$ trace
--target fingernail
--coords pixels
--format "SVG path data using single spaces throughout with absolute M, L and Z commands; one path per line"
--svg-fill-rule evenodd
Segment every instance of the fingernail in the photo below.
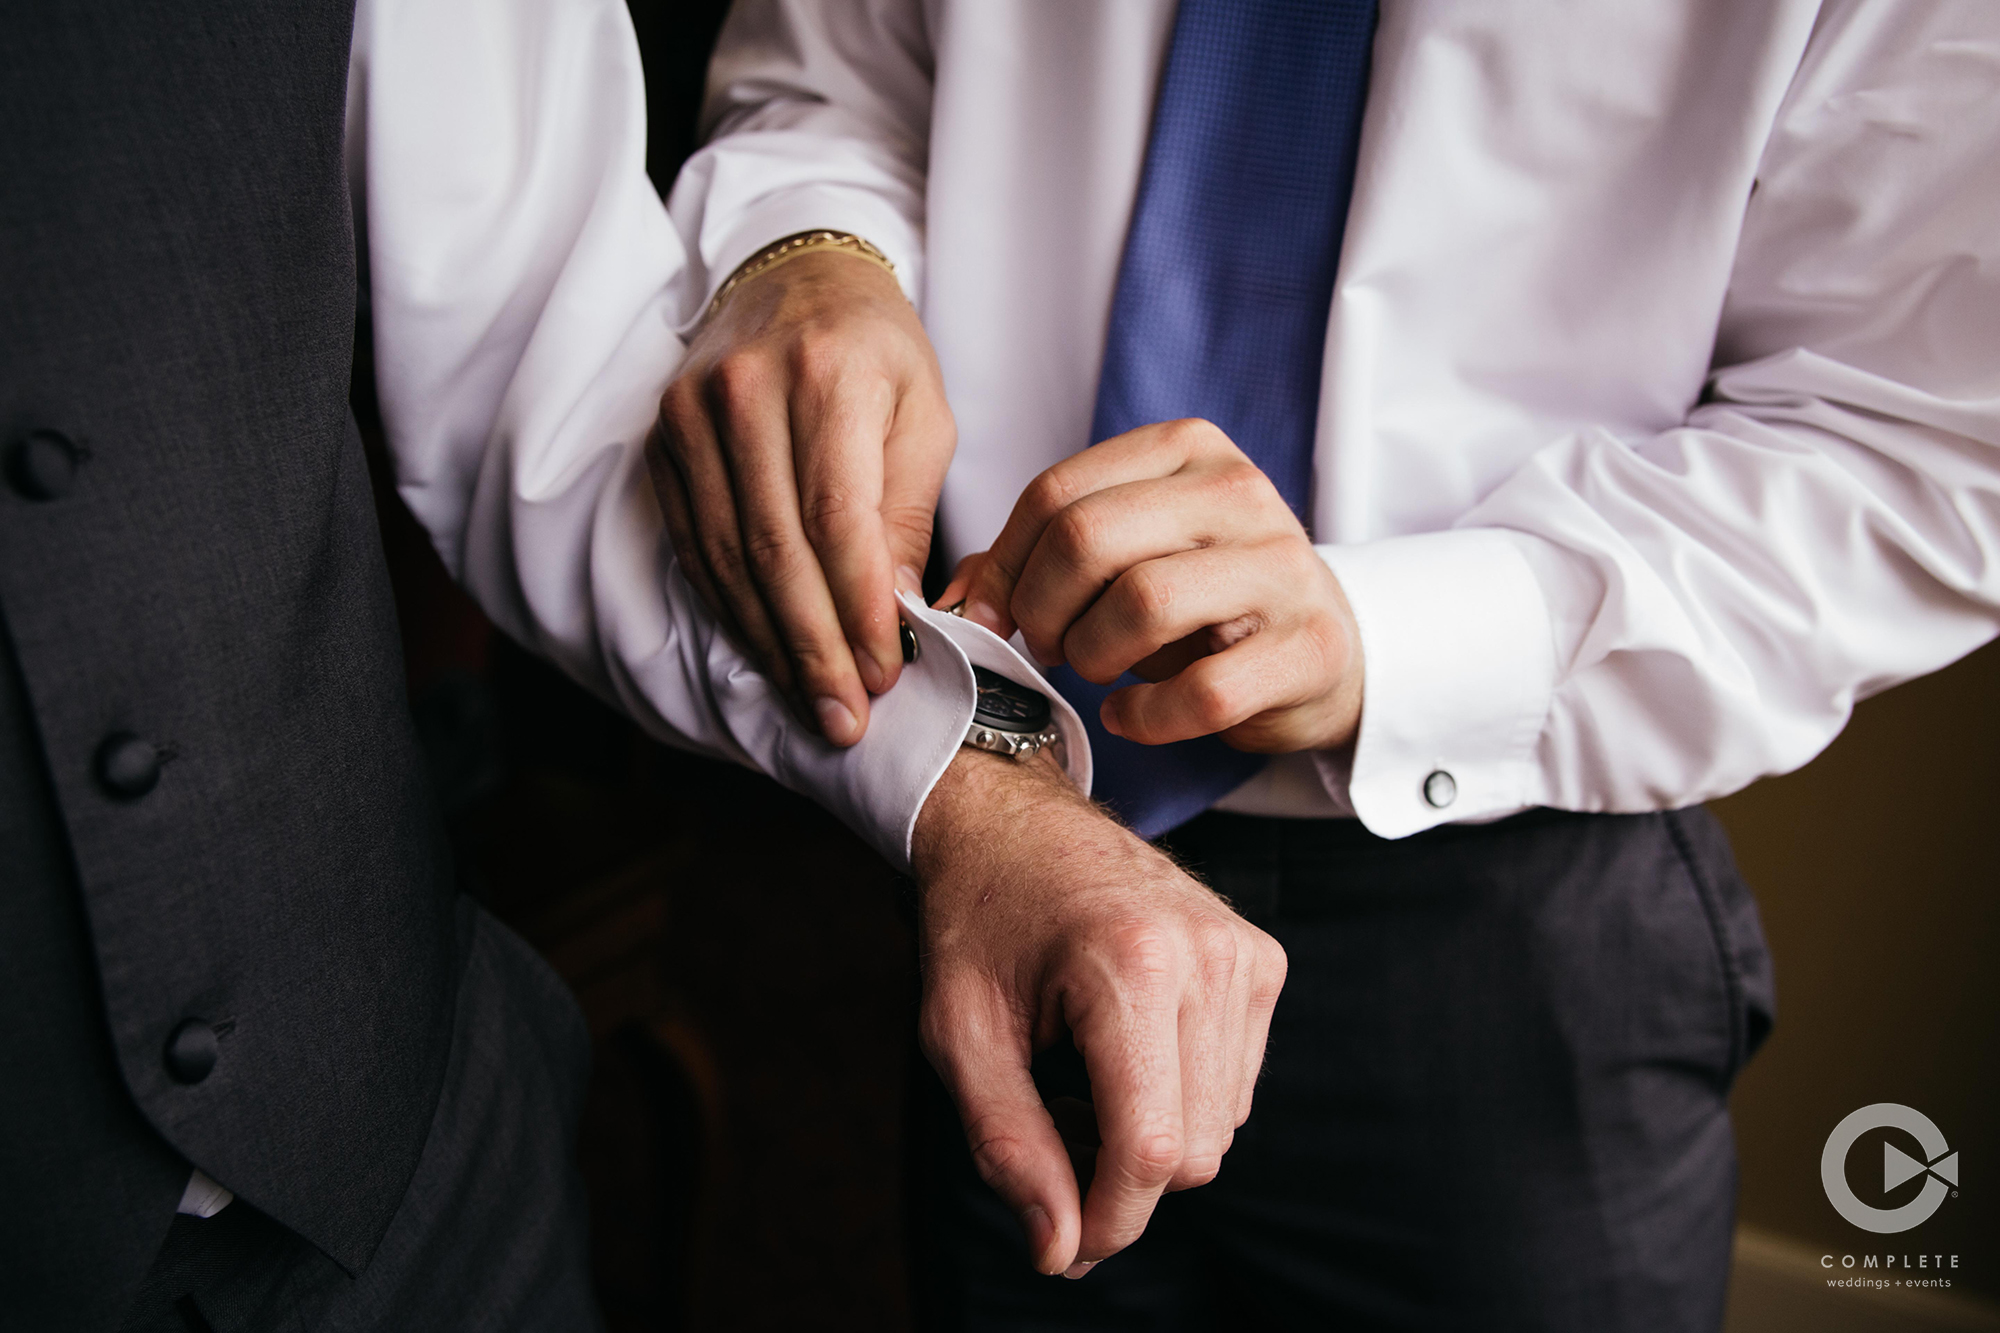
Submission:
M 1053 1238 L 1053 1225 L 1046 1211 L 1039 1206 L 1030 1206 L 1020 1213 L 1020 1220 L 1026 1233 L 1031 1254 L 1035 1256 L 1034 1261 L 1038 1270 L 1046 1261 L 1048 1248 Z
M 866 689 L 872 694 L 879 694 L 883 691 L 886 675 L 881 665 L 860 645 L 850 644 L 857 670 Z
M 901 565 L 896 568 L 895 575 L 896 584 L 899 589 L 921 597 L 922 589 L 922 573 L 913 566 Z
M 854 714 L 838 700 L 830 697 L 817 698 L 814 705 L 824 737 L 838 744 L 850 743 L 855 737 L 857 725 Z
M 1002 623 L 999 613 L 984 601 L 970 600 L 965 603 L 962 614 L 964 618 L 971 620 L 996 633 L 1000 631 Z
M 1097 1261 L 1076 1262 L 1064 1271 L 1063 1276 L 1068 1279 L 1074 1280 L 1082 1278 L 1095 1266 Z
M 1123 738 L 1124 734 L 1119 724 L 1116 710 L 1110 701 L 1106 700 L 1100 707 L 1100 721 L 1105 730 L 1112 735 Z

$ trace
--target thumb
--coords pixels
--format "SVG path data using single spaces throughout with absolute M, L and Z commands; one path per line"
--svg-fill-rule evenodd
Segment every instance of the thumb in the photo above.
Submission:
M 1062 1272 L 1074 1261 L 1081 1236 L 1081 1202 L 1068 1151 L 1029 1074 L 1029 1037 L 997 1002 L 952 1010 L 927 996 L 923 1023 L 925 1052 L 957 1104 L 975 1164 L 981 1176 L 1021 1221 L 1033 1266 L 1046 1276 Z

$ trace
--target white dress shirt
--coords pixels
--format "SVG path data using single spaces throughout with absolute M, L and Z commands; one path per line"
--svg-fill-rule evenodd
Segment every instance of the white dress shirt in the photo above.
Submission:
M 1353 756 L 1290 757 L 1224 804 L 1272 814 L 1354 813 L 1385 837 L 1539 805 L 1599 812 L 1686 806 L 1804 764 L 1837 734 L 1857 699 L 1945 665 L 1995 635 L 2000 607 L 2000 6 L 1899 0 L 1703 0 L 1563 6 L 1490 0 L 1383 0 L 1357 174 L 1328 328 L 1310 513 L 1313 536 L 1355 608 L 1366 659 L 1365 707 Z M 961 441 L 943 496 L 943 536 L 953 559 L 990 544 L 1025 482 L 1086 444 L 1114 284 L 1175 7 L 1164 0 L 1018 4 L 1001 0 L 739 0 L 710 76 L 708 120 L 721 136 L 691 162 L 670 201 L 696 287 L 709 288 L 770 239 L 813 226 L 865 234 L 916 278 Z

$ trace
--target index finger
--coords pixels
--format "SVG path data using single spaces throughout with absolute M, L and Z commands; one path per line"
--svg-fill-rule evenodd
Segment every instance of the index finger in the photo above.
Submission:
M 886 378 L 848 376 L 827 387 L 797 390 L 791 413 L 792 453 L 804 532 L 820 566 L 840 626 L 863 682 L 871 694 L 880 694 L 893 684 L 901 665 L 893 560 L 880 511 L 884 488 L 884 447 L 895 412 L 895 390 Z
M 1171 476 L 1187 465 L 1199 452 L 1228 442 L 1219 430 L 1205 421 L 1187 420 L 1145 425 L 1086 449 L 1039 474 L 1023 492 L 968 591 L 963 614 L 1006 638 L 1016 629 L 1010 610 L 1014 589 L 1049 523 L 1063 510 L 1088 495 L 1113 486 Z
M 1095 1263 L 1128 1246 L 1143 1232 L 1160 1197 L 1179 1168 L 1185 1146 L 1176 988 L 1158 985 L 1127 996 L 1105 995 L 1068 1019 L 1088 1073 L 1102 1142 L 1082 1212 L 1082 1233 L 1076 1256 L 1080 1263 Z
M 722 377 L 716 389 L 716 426 L 729 445 L 722 452 L 729 469 L 744 557 L 792 665 L 798 691 L 813 710 L 822 736 L 837 745 L 852 745 L 865 733 L 869 696 L 861 680 L 818 558 L 806 536 L 792 450 L 789 403 L 761 379 L 744 377 L 739 384 Z

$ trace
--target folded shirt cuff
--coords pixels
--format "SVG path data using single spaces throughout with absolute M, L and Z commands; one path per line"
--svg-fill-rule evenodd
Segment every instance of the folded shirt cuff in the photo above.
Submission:
M 1440 824 L 1494 819 L 1532 806 L 1540 784 L 1534 754 L 1556 685 L 1556 660 L 1547 604 L 1522 542 L 1534 539 L 1500 529 L 1462 529 L 1317 549 L 1339 580 L 1358 621 L 1366 674 L 1361 723 L 1348 772 L 1347 755 L 1315 756 L 1331 793 L 1345 798 L 1370 832 L 1393 839 Z
M 908 872 L 914 825 L 926 799 L 962 744 L 975 712 L 974 665 L 984 667 L 1048 695 L 1062 740 L 1059 755 L 1071 780 L 1087 795 L 1091 787 L 1091 756 L 1087 735 L 1076 712 L 1015 648 L 975 623 L 930 609 L 905 593 L 902 611 L 918 642 L 918 653 L 892 689 L 872 700 L 867 729 L 860 743 L 842 750 L 790 721 L 782 702 L 761 676 L 749 671 L 730 672 L 719 685 L 727 701 L 725 715 L 739 720 L 734 738 L 776 781 L 824 805 L 900 870 Z

